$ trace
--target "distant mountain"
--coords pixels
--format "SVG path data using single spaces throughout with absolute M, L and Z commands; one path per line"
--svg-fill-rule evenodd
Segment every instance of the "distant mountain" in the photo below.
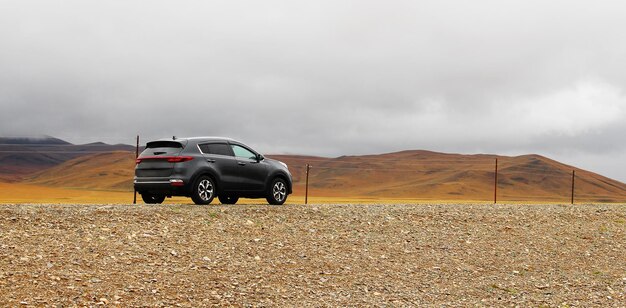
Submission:
M 626 184 L 537 155 L 527 155 L 514 157 L 490 155 L 468 155 L 440 153 L 425 151 L 405 151 L 378 155 L 346 156 L 335 158 L 289 155 L 267 155 L 287 163 L 294 179 L 294 194 L 302 196 L 305 190 L 306 164 L 311 164 L 309 179 L 309 197 L 353 197 L 377 199 L 458 200 L 493 201 L 495 159 L 498 159 L 498 174 L 497 195 L 499 201 L 560 202 L 570 202 L 572 171 L 575 170 L 575 198 L 577 202 L 626 202 Z M 26 179 L 26 183 L 58 187 L 97 189 L 132 190 L 132 179 L 134 171 L 134 153 L 121 151 L 91 154 L 63 162 L 57 166 L 31 175 Z
M 0 145 L 8 145 L 6 144 L 15 145 L 72 145 L 69 142 L 56 138 L 49 136 L 43 136 L 39 137 L 0 137 Z
M 135 152 L 135 147 L 128 145 L 110 145 L 102 143 L 94 143 L 82 145 L 75 145 L 57 138 L 46 136 L 43 137 L 0 137 L 0 180 L 12 182 L 22 180 L 25 175 L 59 165 L 64 162 L 81 156 L 99 153 L 109 153 L 119 151 Z

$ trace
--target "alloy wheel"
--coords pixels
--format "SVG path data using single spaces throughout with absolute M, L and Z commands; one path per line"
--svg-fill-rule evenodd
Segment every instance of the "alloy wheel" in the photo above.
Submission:
M 200 198 L 204 201 L 208 201 L 209 200 L 213 197 L 214 189 L 212 184 L 210 180 L 206 179 L 204 179 L 199 183 L 198 188 L 198 194 Z
M 274 185 L 272 191 L 274 199 L 278 202 L 282 202 L 286 197 L 287 193 L 286 189 L 286 185 L 281 181 L 277 181 Z

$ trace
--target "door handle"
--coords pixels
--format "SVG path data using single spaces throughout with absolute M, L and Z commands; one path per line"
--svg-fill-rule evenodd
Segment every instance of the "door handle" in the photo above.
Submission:
M 210 163 L 214 163 L 217 162 L 213 159 L 207 159 L 206 161 Z
M 245 162 L 238 162 L 238 165 L 243 166 L 247 165 L 246 164 Z

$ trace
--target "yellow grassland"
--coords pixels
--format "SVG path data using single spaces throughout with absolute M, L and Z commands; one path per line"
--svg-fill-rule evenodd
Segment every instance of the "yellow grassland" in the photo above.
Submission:
M 133 191 L 57 188 L 37 185 L 17 183 L 0 183 L 0 204 L 131 204 L 134 198 Z M 309 196 L 307 204 L 427 204 L 491 204 L 494 200 L 455 200 L 416 198 L 383 198 L 361 197 L 341 197 Z M 506 200 L 499 203 L 516 204 L 567 204 L 567 201 L 538 201 Z M 165 200 L 164 204 L 193 204 L 190 198 L 182 197 L 172 197 Z M 304 195 L 289 195 L 287 204 L 305 204 L 305 199 Z M 248 199 L 242 198 L 237 204 L 265 204 L 265 199 Z M 142 203 L 141 196 L 137 194 L 137 203 Z M 211 205 L 220 204 L 216 198 Z
M 294 194 L 289 197 L 288 203 L 304 204 L 305 186 L 305 163 L 313 163 L 309 179 L 309 203 L 369 203 L 493 203 L 493 161 L 496 156 L 446 154 L 418 151 L 406 151 L 397 153 L 356 157 L 342 157 L 335 159 L 284 155 L 275 157 L 288 164 L 294 179 Z M 128 204 L 133 202 L 132 182 L 135 164 L 134 153 L 120 151 L 83 156 L 27 176 L 20 182 L 5 183 L 0 178 L 0 203 L 58 203 L 79 204 L 102 203 Z M 536 155 L 515 157 L 499 157 L 498 203 L 569 203 L 571 199 L 571 173 L 574 168 Z M 577 203 L 591 202 L 598 203 L 626 203 L 626 185 L 591 172 L 577 169 L 575 199 Z M 192 204 L 190 198 L 176 197 L 166 199 L 165 204 Z M 265 199 L 241 199 L 240 203 L 265 203 Z M 137 195 L 138 203 L 143 201 Z

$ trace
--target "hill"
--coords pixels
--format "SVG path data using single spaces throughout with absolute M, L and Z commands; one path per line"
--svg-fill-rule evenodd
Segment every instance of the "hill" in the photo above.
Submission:
M 55 187 L 72 188 L 82 188 L 96 190 L 133 190 L 133 180 L 135 161 L 135 154 L 127 151 L 119 151 L 86 155 L 72 159 L 58 165 L 28 176 L 22 183 Z
M 304 195 L 307 163 L 311 165 L 309 177 L 309 196 L 328 197 L 386 199 L 460 200 L 493 201 L 495 160 L 498 159 L 498 201 L 542 201 L 569 202 L 571 194 L 572 169 L 576 171 L 576 202 L 626 202 L 626 184 L 537 155 L 528 155 L 512 157 L 491 155 L 468 155 L 440 153 L 425 151 L 405 151 L 379 155 L 345 156 L 335 158 L 289 155 L 267 155 L 288 164 L 293 176 L 295 195 Z M 30 176 L 24 183 L 48 186 L 111 190 L 132 190 L 132 180 L 135 154 L 127 152 L 93 154 L 73 159 Z
M 83 156 L 98 153 L 108 153 L 118 151 L 130 151 L 134 152 L 134 147 L 127 145 L 110 145 L 102 143 L 96 143 L 81 145 L 75 145 L 57 138 L 47 136 L 43 137 L 0 137 L 0 181 L 11 182 L 20 182 L 26 175 L 55 166 L 72 159 Z
M 305 163 L 311 164 L 309 179 L 309 191 L 311 195 L 336 196 L 359 196 L 377 198 L 403 198 L 493 201 L 495 161 L 498 158 L 498 200 L 533 201 L 548 201 L 565 202 L 569 200 L 571 193 L 572 170 L 576 170 L 575 187 L 576 200 L 581 201 L 608 202 L 624 202 L 626 198 L 626 184 L 537 155 L 526 155 L 513 157 L 490 155 L 467 155 L 439 153 L 419 150 L 376 155 L 346 156 L 330 159 L 317 158 L 281 157 L 289 164 L 299 189 L 302 190 Z

